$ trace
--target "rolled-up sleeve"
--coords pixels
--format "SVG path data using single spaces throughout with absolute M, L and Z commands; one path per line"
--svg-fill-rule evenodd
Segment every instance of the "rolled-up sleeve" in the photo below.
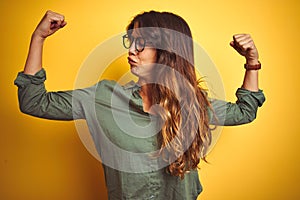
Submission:
M 262 90 L 255 92 L 251 91 L 241 88 L 239 88 L 236 92 L 237 101 L 234 103 L 213 99 L 211 100 L 212 110 L 210 114 L 211 121 L 210 119 L 211 124 L 229 126 L 244 124 L 251 122 L 256 118 L 258 107 L 261 107 L 265 101 L 265 97 Z
M 14 82 L 18 88 L 18 92 L 19 108 L 23 113 L 41 118 L 60 120 L 66 120 L 81 119 L 85 117 L 82 110 L 81 102 L 79 98 L 74 99 L 74 96 L 80 96 L 73 93 L 85 93 L 85 90 L 72 90 L 68 91 L 48 92 L 46 91 L 44 82 L 46 79 L 46 73 L 43 68 L 34 75 L 30 75 L 19 72 L 17 77 Z

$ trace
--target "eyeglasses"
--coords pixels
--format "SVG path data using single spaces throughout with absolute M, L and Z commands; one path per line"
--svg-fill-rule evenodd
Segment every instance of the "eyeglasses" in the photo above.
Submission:
M 146 40 L 144 38 L 140 37 L 135 38 L 130 36 L 127 34 L 126 33 L 123 37 L 123 44 L 126 49 L 129 49 L 134 41 L 135 41 L 135 47 L 136 51 L 141 52 L 144 50 L 146 44 Z

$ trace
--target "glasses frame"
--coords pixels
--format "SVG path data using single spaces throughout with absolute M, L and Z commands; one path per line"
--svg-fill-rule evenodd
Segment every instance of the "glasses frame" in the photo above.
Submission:
M 129 34 L 126 34 L 122 36 L 123 40 L 123 45 L 126 49 L 130 49 L 130 48 L 134 42 L 135 44 L 135 50 L 138 52 L 142 52 L 145 48 L 147 41 L 142 37 L 135 37 L 137 38 L 132 37 L 131 41 L 129 38 Z M 125 41 L 126 39 L 130 41 L 130 43 L 129 47 L 124 43 L 126 43 Z M 144 42 L 141 42 L 142 41 Z M 140 47 L 142 48 L 139 48 Z

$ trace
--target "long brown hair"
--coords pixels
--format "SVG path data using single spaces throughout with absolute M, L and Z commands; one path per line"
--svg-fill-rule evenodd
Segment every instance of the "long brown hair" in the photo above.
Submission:
M 160 134 L 158 134 L 158 139 L 160 146 L 160 153 L 168 164 L 167 170 L 170 174 L 184 178 L 185 173 L 197 167 L 201 159 L 205 159 L 206 154 L 211 141 L 211 131 L 209 125 L 209 120 L 208 111 L 211 107 L 207 97 L 207 93 L 199 84 L 199 80 L 197 80 L 194 63 L 194 56 L 192 35 L 189 27 L 185 20 L 179 16 L 168 12 L 161 12 L 151 11 L 136 15 L 127 28 L 128 35 L 132 31 L 137 24 L 142 36 L 146 38 L 157 50 L 157 59 L 156 63 L 158 66 L 155 72 L 155 83 L 150 83 L 151 99 L 152 104 L 159 104 L 161 109 L 157 111 L 162 122 Z

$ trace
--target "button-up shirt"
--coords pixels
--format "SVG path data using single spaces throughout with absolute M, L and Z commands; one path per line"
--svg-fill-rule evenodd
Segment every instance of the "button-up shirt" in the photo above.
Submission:
M 202 190 L 197 170 L 193 170 L 185 174 L 184 180 L 170 174 L 166 170 L 167 163 L 154 153 L 160 148 L 157 141 L 157 135 L 159 131 L 157 124 L 157 117 L 143 111 L 143 102 L 139 92 L 141 87 L 132 81 L 123 86 L 114 81 L 104 80 L 89 88 L 55 92 L 47 92 L 44 83 L 46 79 L 46 74 L 44 68 L 34 75 L 28 75 L 20 72 L 16 78 L 15 83 L 18 87 L 18 94 L 20 110 L 24 113 L 41 118 L 60 120 L 66 120 L 85 119 L 94 143 L 103 165 L 109 200 L 117 200 L 121 199 L 132 200 L 152 199 L 161 200 L 189 200 L 196 199 Z M 216 122 L 210 113 L 210 120 L 211 124 L 227 125 L 236 125 L 248 123 L 255 119 L 258 107 L 262 106 L 265 99 L 262 90 L 255 92 L 240 88 L 236 91 L 237 101 L 233 103 L 219 100 L 211 99 L 212 108 L 218 119 Z

